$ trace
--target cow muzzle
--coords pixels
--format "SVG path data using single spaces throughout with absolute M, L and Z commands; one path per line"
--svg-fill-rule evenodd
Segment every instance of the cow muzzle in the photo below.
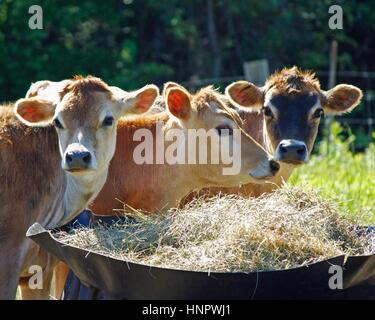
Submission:
M 309 153 L 306 144 L 302 141 L 290 139 L 286 140 L 281 140 L 276 149 L 275 156 L 275 160 L 278 161 L 290 164 L 294 164 L 297 165 L 302 164 L 308 162 Z
M 71 173 L 81 173 L 90 170 L 94 169 L 93 166 L 94 161 L 91 152 L 82 146 L 80 148 L 68 149 L 65 153 L 62 163 L 63 169 Z
M 277 173 L 279 171 L 280 167 L 279 163 L 272 159 L 268 160 L 266 160 L 261 162 L 256 168 L 250 171 L 249 175 L 254 178 L 258 180 L 267 179 L 274 177 Z

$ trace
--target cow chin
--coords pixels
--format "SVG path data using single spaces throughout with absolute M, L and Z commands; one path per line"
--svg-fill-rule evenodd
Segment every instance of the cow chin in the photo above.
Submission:
M 275 172 L 270 171 L 270 164 L 268 160 L 264 161 L 262 161 L 257 167 L 249 172 L 249 176 L 251 179 L 253 183 L 260 184 L 264 183 L 265 181 L 269 181 L 273 179 L 275 175 Z
M 63 168 L 63 170 L 70 174 L 74 176 L 81 176 L 91 174 L 95 172 L 95 169 L 91 168 Z
M 275 160 L 282 164 L 288 165 L 289 166 L 298 167 L 309 162 L 309 154 L 307 153 L 303 159 L 299 158 L 293 159 L 295 158 L 292 158 L 286 159 L 282 157 L 278 157 L 278 154 L 275 155 Z
M 293 166 L 297 167 L 302 165 L 308 163 L 308 159 L 300 160 L 296 159 L 296 160 L 291 159 L 285 160 L 280 159 L 279 162 L 285 164 L 292 166 Z

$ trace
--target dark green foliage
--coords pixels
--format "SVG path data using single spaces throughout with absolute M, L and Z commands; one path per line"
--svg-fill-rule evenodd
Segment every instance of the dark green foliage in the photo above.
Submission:
M 268 58 L 272 69 L 297 64 L 304 68 L 328 70 L 329 45 L 332 39 L 337 39 L 339 44 L 338 70 L 375 70 L 375 46 L 374 42 L 375 28 L 375 1 L 336 0 L 306 1 L 262 0 L 207 0 L 203 1 L 183 0 L 154 1 L 148 0 L 101 1 L 85 0 L 76 1 L 48 0 L 0 0 L 0 101 L 13 100 L 23 96 L 31 82 L 42 79 L 59 80 L 77 74 L 92 74 L 101 77 L 111 84 L 120 86 L 125 89 L 131 89 L 147 83 L 162 84 L 166 80 L 185 81 L 196 78 L 227 77 L 241 75 L 243 61 L 261 58 Z M 329 14 L 328 9 L 331 4 L 341 4 L 344 14 L 344 30 L 330 30 L 328 26 Z M 42 5 L 44 15 L 44 29 L 31 31 L 28 26 L 29 15 L 28 8 L 34 4 Z

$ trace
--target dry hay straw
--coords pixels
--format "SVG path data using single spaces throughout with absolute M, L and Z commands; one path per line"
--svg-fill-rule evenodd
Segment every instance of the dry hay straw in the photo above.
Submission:
M 344 254 L 349 255 L 368 254 L 374 249 L 370 247 L 370 236 L 366 234 L 359 235 L 352 221 L 345 220 L 332 201 L 325 200 L 319 197 L 317 192 L 294 187 L 284 187 L 271 194 L 249 199 L 234 195 L 218 196 L 208 199 L 196 199 L 182 209 L 172 209 L 163 215 L 147 215 L 138 211 L 124 209 L 125 219 L 112 225 L 97 223 L 93 229 L 81 228 L 58 234 L 59 240 L 67 244 L 128 261 L 155 266 L 200 271 L 220 271 L 224 272 L 286 269 Z

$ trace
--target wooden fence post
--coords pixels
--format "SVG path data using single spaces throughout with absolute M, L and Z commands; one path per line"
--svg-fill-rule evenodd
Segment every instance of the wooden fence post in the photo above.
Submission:
M 330 89 L 334 87 L 336 83 L 337 58 L 338 44 L 336 40 L 331 41 L 330 54 L 330 59 L 329 74 L 328 85 L 328 89 Z M 333 118 L 333 115 L 329 115 L 326 119 L 325 125 L 327 137 L 327 154 L 328 156 L 330 150 L 331 136 L 331 130 Z
M 243 65 L 245 79 L 259 86 L 263 86 L 269 74 L 269 67 L 268 60 L 264 59 L 260 59 L 262 60 L 257 60 L 246 62 Z

